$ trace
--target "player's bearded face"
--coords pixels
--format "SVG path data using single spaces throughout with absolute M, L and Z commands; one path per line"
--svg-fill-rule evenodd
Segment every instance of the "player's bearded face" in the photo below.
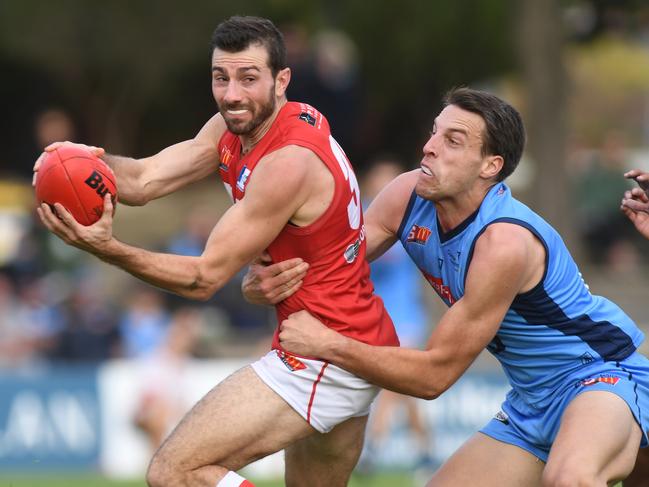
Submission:
M 237 135 L 247 135 L 251 133 L 273 114 L 276 106 L 275 89 L 275 84 L 274 82 L 265 98 L 257 101 L 251 99 L 235 103 L 226 103 L 224 100 L 219 107 L 220 112 L 225 121 L 229 131 Z M 234 111 L 239 110 L 248 110 L 252 117 L 247 120 L 230 116 L 228 110 Z

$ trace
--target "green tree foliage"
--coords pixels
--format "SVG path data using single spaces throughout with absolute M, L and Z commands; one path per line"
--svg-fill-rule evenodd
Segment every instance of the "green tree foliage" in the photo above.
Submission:
M 125 1 L 69 0 L 50 2 L 35 0 L 6 0 L 0 3 L 0 65 L 3 69 L 2 94 L 11 94 L 9 112 L 15 122 L 3 135 L 22 142 L 23 149 L 14 148 L 9 158 L 30 159 L 36 147 L 24 148 L 35 112 L 49 105 L 59 105 L 73 113 L 80 127 L 80 137 L 91 143 L 104 145 L 114 151 L 142 155 L 194 134 L 215 109 L 209 88 L 209 37 L 217 22 L 235 13 L 267 16 L 280 25 L 299 22 L 311 36 L 324 27 L 338 28 L 347 33 L 358 46 L 366 116 L 381 141 L 390 133 L 390 149 L 418 156 L 418 147 L 430 126 L 430 118 L 437 106 L 440 94 L 452 85 L 473 83 L 511 69 L 508 1 L 469 0 L 462 2 L 403 0 L 396 4 L 390 0 L 364 1 L 239 0 L 235 2 L 152 0 Z

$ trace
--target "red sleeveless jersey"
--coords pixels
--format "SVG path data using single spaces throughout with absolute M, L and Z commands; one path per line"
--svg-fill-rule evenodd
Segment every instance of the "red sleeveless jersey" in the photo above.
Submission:
M 289 101 L 280 111 L 270 129 L 249 153 L 241 156 L 241 143 L 238 136 L 226 130 L 218 145 L 220 160 L 219 173 L 235 204 L 244 197 L 247 183 L 254 175 L 254 170 L 260 159 L 272 152 L 288 145 L 295 145 L 307 148 L 314 152 L 329 169 L 335 180 L 334 197 L 328 209 L 314 222 L 307 226 L 297 227 L 288 223 L 269 247 L 268 251 L 274 262 L 300 257 L 311 265 L 301 287 L 296 293 L 276 305 L 278 324 L 294 312 L 305 309 L 331 328 L 345 335 L 372 345 L 399 345 L 398 339 L 391 320 L 380 298 L 373 293 L 369 267 L 365 259 L 366 246 L 358 185 L 353 171 L 343 151 L 331 135 L 329 125 L 325 117 L 310 105 Z M 273 348 L 280 348 L 277 328 L 273 341 Z

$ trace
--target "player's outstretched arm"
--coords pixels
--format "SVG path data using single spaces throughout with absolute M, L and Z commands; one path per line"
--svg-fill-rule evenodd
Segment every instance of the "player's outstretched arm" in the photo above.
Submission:
M 37 211 L 47 228 L 69 244 L 95 255 L 106 262 L 117 266 L 148 283 L 188 298 L 202 300 L 209 298 L 243 267 L 263 251 L 304 203 L 317 182 L 311 182 L 308 176 L 309 164 L 303 159 L 306 149 L 278 151 L 259 164 L 246 189 L 246 197 L 228 210 L 213 229 L 201 257 L 194 257 L 152 252 L 125 244 L 112 236 L 112 205 L 107 194 L 102 218 L 94 225 L 82 226 L 58 203 L 55 208 L 61 219 L 57 218 L 47 205 L 42 205 Z M 287 191 L 275 191 L 280 186 Z
M 128 205 L 139 206 L 177 190 L 182 187 L 199 180 L 214 172 L 218 164 L 217 144 L 226 127 L 221 116 L 217 114 L 208 121 L 197 135 L 192 139 L 175 144 L 150 157 L 139 159 L 108 154 L 101 148 L 76 144 L 86 148 L 106 162 L 115 175 L 119 194 L 120 202 Z M 46 154 L 65 144 L 74 144 L 70 142 L 56 142 L 46 147 L 35 163 L 33 183 L 35 185 L 41 162 Z
M 477 242 L 472 262 L 468 272 L 465 293 L 444 315 L 431 335 L 425 351 L 404 348 L 371 346 L 344 336 L 326 327 L 305 311 L 294 314 L 282 323 L 279 336 L 281 345 L 290 352 L 330 361 L 361 377 L 382 387 L 398 392 L 428 399 L 436 398 L 455 382 L 494 337 L 506 312 L 516 295 L 529 282 L 535 259 L 530 254 L 533 248 L 530 242 L 533 238 L 527 230 L 508 224 L 495 224 L 488 228 Z

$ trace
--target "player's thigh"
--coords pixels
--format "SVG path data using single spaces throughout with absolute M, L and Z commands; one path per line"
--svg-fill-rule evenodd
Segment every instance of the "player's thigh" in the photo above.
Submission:
M 581 394 L 571 401 L 563 415 L 558 433 L 551 449 L 545 474 L 546 480 L 551 483 L 553 479 L 578 476 L 584 478 L 592 478 L 602 483 L 623 478 L 633 469 L 641 438 L 641 431 L 625 401 L 615 394 L 605 391 L 589 391 Z
M 215 387 L 198 402 L 183 419 L 157 452 L 154 460 L 166 462 L 187 470 L 194 469 L 207 465 L 217 465 L 233 470 L 238 470 L 252 461 L 282 449 L 292 442 L 312 434 L 316 431 L 279 396 L 260 379 L 249 365 L 233 374 Z
M 286 475 L 286 483 L 288 487 L 308 485 L 314 487 L 327 487 L 346 486 L 352 471 L 357 463 L 363 447 L 363 440 L 368 416 L 351 418 L 339 424 L 327 433 L 318 433 L 297 441 L 286 448 L 285 453 Z
M 531 453 L 516 446 L 502 442 L 481 433 L 476 433 L 453 454 L 434 474 L 426 487 L 464 487 L 472 485 L 479 485 L 483 487 L 533 487 L 540 486 L 544 463 Z

